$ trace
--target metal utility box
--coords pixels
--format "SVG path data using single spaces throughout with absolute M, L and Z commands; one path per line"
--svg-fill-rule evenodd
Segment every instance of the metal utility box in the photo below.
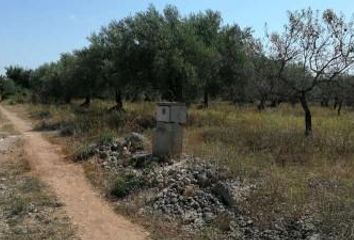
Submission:
M 183 142 L 183 129 L 182 124 L 186 123 L 187 119 L 187 108 L 185 104 L 172 102 L 165 102 L 157 104 L 156 118 L 157 122 L 153 143 L 153 155 L 163 158 L 170 157 L 180 157 L 182 152 Z
M 181 124 L 186 123 L 187 119 L 187 109 L 186 105 L 182 103 L 168 102 L 158 103 L 156 114 L 156 118 L 157 122 L 170 122 L 179 123 Z

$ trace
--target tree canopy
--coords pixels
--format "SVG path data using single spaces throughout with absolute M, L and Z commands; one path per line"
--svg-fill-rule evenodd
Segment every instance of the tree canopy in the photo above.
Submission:
M 236 24 L 224 24 L 220 12 L 210 10 L 182 16 L 176 7 L 168 5 L 161 13 L 152 5 L 146 10 L 122 19 L 113 21 L 88 37 L 89 43 L 86 47 L 62 54 L 58 62 L 46 63 L 34 70 L 29 70 L 16 66 L 6 67 L 6 77 L 2 77 L 0 81 L 3 96 L 5 84 L 9 90 L 13 85 L 32 90 L 33 100 L 48 103 L 68 103 L 74 98 L 85 98 L 84 106 L 89 107 L 91 100 L 95 98 L 111 98 L 117 102 L 113 109 L 122 110 L 124 100 L 161 100 L 191 102 L 200 102 L 206 108 L 209 104 L 210 99 L 225 100 L 240 104 L 256 102 L 260 111 L 267 106 L 275 106 L 284 101 L 294 103 L 299 100 L 304 111 L 306 126 L 306 136 L 311 134 L 311 114 L 308 101 L 319 101 L 326 106 L 331 98 L 337 107 L 343 103 L 352 104 L 351 94 L 353 89 L 351 71 L 354 60 L 354 35 L 353 22 L 346 21 L 345 17 L 329 9 L 322 12 L 305 9 L 288 13 L 288 20 L 282 32 L 275 32 L 268 35 L 265 40 L 255 39 L 250 28 L 243 29 Z

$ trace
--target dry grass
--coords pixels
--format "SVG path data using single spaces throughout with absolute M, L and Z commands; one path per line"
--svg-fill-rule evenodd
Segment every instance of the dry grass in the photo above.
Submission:
M 7 154 L 0 153 L 0 216 L 0 239 L 15 240 L 26 240 L 51 239 L 55 240 L 68 239 L 77 239 L 75 236 L 75 230 L 70 223 L 70 219 L 67 217 L 62 209 L 62 205 L 48 189 L 36 178 L 28 174 L 30 169 L 27 163 L 23 158 L 21 151 L 9 150 Z M 10 147 L 12 149 L 21 149 L 19 142 L 18 145 Z
M 341 239 L 352 237 L 354 212 L 352 209 L 354 201 L 353 187 L 354 175 L 354 112 L 348 111 L 339 118 L 333 110 L 313 106 L 314 126 L 314 136 L 310 139 L 303 136 L 303 116 L 300 108 L 293 109 L 288 106 L 283 106 L 260 113 L 253 108 L 237 108 L 227 105 L 222 105 L 206 110 L 192 110 L 191 115 L 193 122 L 189 125 L 186 139 L 188 151 L 197 155 L 230 167 L 236 176 L 256 182 L 260 186 L 252 194 L 243 208 L 253 216 L 259 226 L 265 228 L 283 218 L 291 220 L 295 220 L 307 214 L 315 215 L 319 220 L 318 226 L 323 232 L 334 233 Z
M 75 236 L 76 229 L 71 225 L 70 220 L 62 209 L 62 205 L 49 189 L 35 177 L 30 174 L 30 167 L 24 156 L 22 149 L 22 140 L 15 138 L 7 138 L 0 143 L 0 234 L 0 239 L 15 240 L 27 240 L 50 239 L 54 240 L 69 239 L 77 239 Z M 1 138 L 1 132 L 6 136 L 15 134 L 17 133 L 9 122 L 0 114 L 0 140 Z
M 3 136 L 5 136 L 11 133 L 11 134 L 15 134 L 17 133 L 13 127 L 13 125 L 6 119 L 0 114 L 0 137 Z
M 278 108 L 268 109 L 264 112 L 258 112 L 254 106 L 248 107 L 236 107 L 225 103 L 199 110 L 193 106 L 189 112 L 189 121 L 186 127 L 185 142 L 185 151 L 221 165 L 227 165 L 232 171 L 235 177 L 257 183 L 258 187 L 251 195 L 242 208 L 246 212 L 253 216 L 257 225 L 262 228 L 266 228 L 275 223 L 279 219 L 295 220 L 304 215 L 312 215 L 318 219 L 318 226 L 324 233 L 333 233 L 340 239 L 352 238 L 354 213 L 354 194 L 353 190 L 354 174 L 354 113 L 349 109 L 344 109 L 342 117 L 337 117 L 336 112 L 331 109 L 312 106 L 314 134 L 312 138 L 305 138 L 303 132 L 303 115 L 300 107 L 293 108 L 284 104 Z M 106 135 L 117 136 L 132 131 L 144 132 L 147 136 L 151 136 L 153 123 L 154 109 L 154 103 L 126 103 L 126 113 L 107 113 L 107 109 L 113 104 L 98 100 L 89 111 L 85 112 L 79 110 L 75 105 L 65 106 L 31 106 L 30 110 L 37 117 L 43 115 L 52 122 L 64 122 L 74 124 L 75 134 L 69 138 L 65 138 L 66 143 L 71 147 L 71 151 L 76 150 L 82 145 Z
M 30 117 L 35 120 L 36 126 L 42 130 L 57 130 L 61 133 L 66 132 L 69 127 L 72 136 L 64 140 L 69 150 L 68 152 L 75 152 L 82 148 L 82 146 L 106 137 L 113 137 L 122 135 L 133 131 L 140 132 L 147 132 L 153 128 L 154 124 L 153 111 L 155 105 L 147 103 L 136 104 L 126 103 L 125 108 L 126 112 L 109 112 L 108 110 L 114 103 L 103 101 L 95 101 L 92 105 L 90 109 L 83 109 L 79 107 L 77 102 L 71 105 L 26 105 L 25 107 L 30 113 Z M 54 140 L 60 141 L 60 139 L 51 139 Z

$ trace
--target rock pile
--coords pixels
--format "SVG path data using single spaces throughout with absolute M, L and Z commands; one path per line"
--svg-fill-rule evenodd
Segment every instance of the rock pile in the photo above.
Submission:
M 125 159 L 130 158 L 136 153 L 144 149 L 144 145 L 146 141 L 143 135 L 134 132 L 123 138 L 118 138 L 108 142 L 106 140 L 105 142 L 93 143 L 88 146 L 86 146 L 82 149 L 76 154 L 75 159 L 80 160 L 85 160 L 90 158 L 94 156 L 98 156 L 103 164 L 109 168 L 109 164 L 114 164 L 114 168 L 117 164 L 121 164 L 122 160 L 127 160 Z
M 179 221 L 187 231 L 194 232 L 210 226 L 215 226 L 222 231 L 218 239 L 321 239 L 314 226 L 311 218 L 305 218 L 295 222 L 275 224 L 277 227 L 273 229 L 263 230 L 258 229 L 251 218 L 244 213 L 240 207 L 252 191 L 256 190 L 257 186 L 233 177 L 227 168 L 222 168 L 190 156 L 184 156 L 180 161 L 161 162 L 143 150 L 145 139 L 141 134 L 133 133 L 122 139 L 117 139 L 111 142 L 98 145 L 93 145 L 91 151 L 99 157 L 97 161 L 106 170 L 116 172 L 118 177 L 125 174 L 134 175 L 143 180 L 144 184 L 144 192 L 148 191 L 152 192 L 151 197 L 145 201 L 146 205 L 141 208 L 139 213 L 146 214 L 157 214 L 172 221 Z
M 231 215 L 237 208 L 237 203 L 241 199 L 233 192 L 233 188 L 245 193 L 250 189 L 237 180 L 229 180 L 229 172 L 225 169 L 218 168 L 210 164 L 204 163 L 191 158 L 164 168 L 156 168 L 155 171 L 150 172 L 147 177 L 148 181 L 157 186 L 159 191 L 155 199 L 154 198 L 151 205 L 154 210 L 159 212 L 171 219 L 179 219 L 185 224 L 190 225 L 191 228 L 200 227 L 212 222 L 216 217 L 222 214 Z M 218 189 L 221 185 L 223 188 Z

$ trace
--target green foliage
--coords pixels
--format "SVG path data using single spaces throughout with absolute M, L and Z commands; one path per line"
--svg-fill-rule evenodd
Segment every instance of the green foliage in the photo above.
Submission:
M 112 195 L 119 198 L 122 198 L 128 195 L 135 190 L 144 186 L 144 183 L 143 179 L 132 174 L 129 174 L 122 177 L 118 177 L 115 181 L 112 187 L 111 192 Z
M 306 92 L 305 97 L 312 101 L 333 99 L 353 105 L 354 101 L 351 94 L 353 85 L 348 75 L 344 81 L 338 81 L 353 62 L 352 58 L 353 52 L 349 46 L 353 38 L 349 37 L 354 32 L 351 23 L 346 23 L 344 17 L 337 15 L 331 10 L 324 11 L 322 20 L 310 9 L 290 13 L 288 25 L 284 30 L 284 34 L 269 34 L 269 43 L 252 37 L 252 30 L 248 28 L 242 29 L 237 24 L 224 26 L 221 13 L 210 10 L 183 16 L 176 7 L 169 5 L 160 13 L 152 4 L 147 10 L 139 12 L 133 15 L 110 23 L 99 31 L 89 36 L 89 46 L 62 55 L 58 61 L 51 63 L 46 63 L 34 70 L 27 70 L 18 66 L 6 67 L 6 82 L 4 77 L 0 78 L 0 95 L 4 97 L 17 93 L 15 87 L 32 89 L 32 101 L 44 103 L 69 103 L 76 98 L 85 98 L 84 106 L 88 107 L 94 98 L 114 99 L 116 103 L 114 110 L 123 110 L 123 100 L 160 100 L 192 102 L 203 100 L 204 104 L 208 107 L 209 98 L 227 100 L 238 103 L 260 102 L 259 109 L 263 109 L 269 100 L 273 106 L 282 101 L 294 101 L 302 91 Z M 313 72 L 314 65 L 306 51 L 311 51 L 323 65 L 318 71 Z M 338 48 L 341 55 L 332 59 L 329 55 L 337 53 Z M 333 39 L 322 44 L 311 44 L 326 39 Z M 312 29 L 323 36 L 311 35 Z M 312 47 L 304 51 L 300 49 L 305 46 Z M 336 87 L 329 80 L 336 80 Z M 329 61 L 336 61 L 332 64 L 323 64 Z M 317 82 L 328 83 L 320 86 Z M 320 50 L 316 49 L 316 45 L 321 46 Z M 337 31 L 343 34 L 331 34 Z M 309 44 L 300 44 L 307 40 Z M 293 50 L 285 51 L 284 47 Z M 286 56 L 285 53 L 297 56 Z M 337 47 L 330 46 L 336 43 Z M 20 102 L 28 100 L 24 98 Z
M 76 151 L 73 155 L 74 160 L 80 161 L 89 159 L 91 157 L 94 155 L 94 146 L 93 146 L 89 144 L 85 144 L 81 146 L 80 149 Z
M 12 95 L 15 94 L 17 89 L 16 88 L 14 81 L 10 79 L 6 78 L 2 76 L 0 76 L 0 101 L 7 98 Z
M 17 66 L 10 66 L 6 68 L 6 76 L 9 80 L 10 79 L 16 84 L 21 87 L 25 88 L 29 88 L 30 86 L 30 79 L 32 71 L 33 70 L 27 70 L 21 67 Z
M 98 140 L 98 144 L 102 145 L 112 143 L 115 137 L 114 136 L 112 133 L 107 131 L 108 132 L 104 132 L 99 135 Z
M 246 85 L 244 73 L 239 70 L 245 57 L 245 39 L 250 38 L 249 30 L 242 31 L 238 25 L 222 26 L 222 18 L 220 13 L 209 10 L 185 17 L 181 16 L 177 8 L 173 6 L 167 6 L 161 14 L 154 6 L 150 6 L 147 10 L 117 21 L 113 21 L 98 32 L 89 36 L 90 46 L 62 55 L 59 61 L 41 66 L 33 71 L 28 71 L 18 67 L 8 67 L 7 76 L 20 86 L 33 89 L 32 101 L 36 102 L 49 103 L 68 103 L 74 98 L 86 98 L 85 106 L 89 106 L 91 98 L 112 98 L 116 100 L 117 108 L 121 110 L 123 99 L 138 100 L 154 100 L 159 99 L 190 102 L 197 101 L 203 96 L 217 97 L 223 92 L 229 92 L 228 96 L 234 94 L 229 91 L 231 84 L 235 88 Z M 243 101 L 245 97 L 238 97 Z M 224 84 L 229 85 L 223 88 Z
M 110 111 L 124 112 L 124 100 L 139 101 L 177 101 L 189 104 L 202 100 L 205 107 L 209 106 L 210 99 L 231 101 L 238 104 L 258 103 L 258 109 L 263 110 L 267 106 L 276 107 L 281 102 L 302 103 L 305 119 L 305 136 L 312 135 L 312 115 L 308 102 L 321 101 L 328 105 L 329 99 L 334 100 L 339 116 L 343 104 L 354 105 L 352 77 L 349 70 L 354 63 L 354 24 L 331 10 L 323 11 L 323 18 L 310 9 L 290 12 L 288 22 L 283 32 L 268 34 L 266 42 L 252 37 L 252 30 L 248 28 L 242 29 L 237 25 L 223 25 L 223 19 L 219 12 L 208 10 L 183 17 L 176 7 L 168 5 L 161 13 L 152 5 L 146 10 L 110 23 L 89 37 L 89 46 L 62 55 L 58 61 L 44 64 L 33 71 L 14 66 L 6 68 L 6 77 L 15 83 L 19 87 L 32 90 L 32 102 L 49 104 L 69 103 L 74 99 L 86 99 L 81 105 L 86 110 L 90 107 L 92 99 L 106 99 L 115 100 L 115 106 L 110 106 Z M 80 131 L 88 131 L 94 121 L 88 121 L 76 129 Z M 14 93 L 11 82 L 7 82 L 7 95 Z M 29 99 L 17 94 L 18 99 L 11 102 L 24 102 Z M 118 120 L 111 123 L 118 125 L 125 124 Z M 114 117 L 123 118 L 108 114 L 107 118 Z M 82 118 L 87 118 L 83 113 Z

